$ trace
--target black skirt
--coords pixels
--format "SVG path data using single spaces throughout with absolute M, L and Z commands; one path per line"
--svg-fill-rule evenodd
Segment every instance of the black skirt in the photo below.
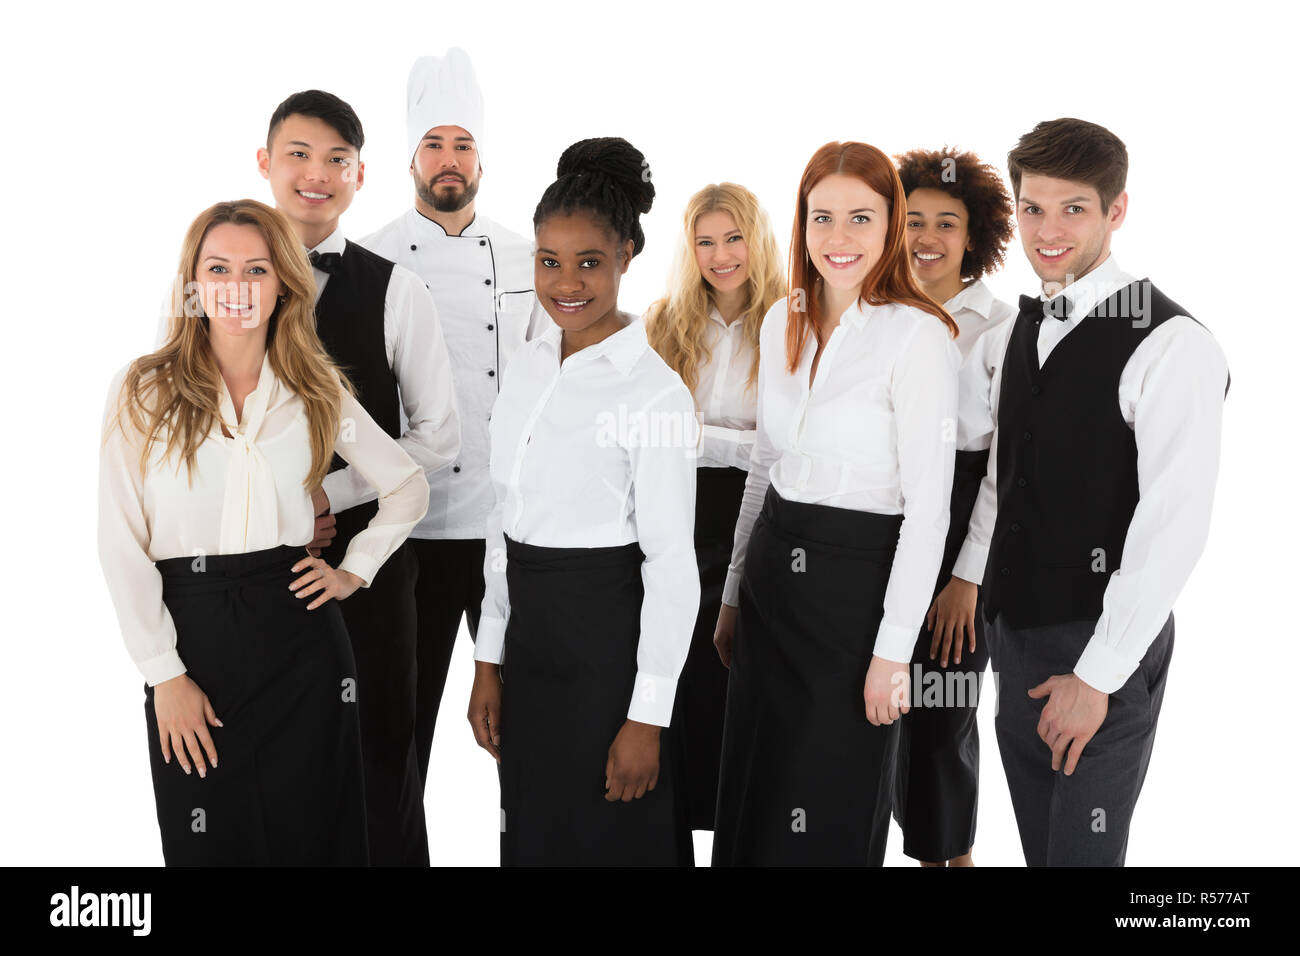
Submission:
M 716 808 L 718 776 L 728 677 L 713 642 L 747 473 L 739 468 L 698 468 L 694 541 L 701 586 L 701 602 L 688 657 L 679 678 L 671 726 L 668 732 L 678 773 L 677 782 L 684 808 L 680 822 L 686 830 L 712 830 Z
M 504 643 L 501 763 L 501 865 L 681 865 L 672 761 L 661 756 L 657 786 L 640 799 L 624 803 L 605 800 L 605 771 L 609 750 L 624 723 L 634 688 L 643 593 L 640 545 L 593 548 L 549 548 L 519 543 L 507 537 L 507 581 L 511 610 Z
M 933 634 L 923 626 L 913 653 L 913 663 L 920 666 L 921 682 L 913 681 L 913 708 L 901 722 L 894 799 L 894 816 L 904 834 L 903 852 L 909 857 L 928 862 L 945 861 L 968 853 L 974 844 L 978 796 L 979 740 L 976 718 L 980 686 L 989 658 L 983 623 L 982 596 L 978 598 L 975 614 L 976 651 L 964 648 L 960 664 L 950 657 L 947 669 L 928 657 Z M 947 584 L 965 538 L 989 457 L 988 450 L 957 453 L 951 499 L 949 531 L 934 596 Z
M 728 692 L 713 851 L 713 865 L 880 865 L 883 861 L 888 830 L 898 723 L 877 727 L 867 722 L 863 695 L 902 517 L 785 501 L 770 487 L 747 548 Z
M 150 763 L 166 865 L 366 865 L 368 859 L 354 665 L 350 643 L 336 600 L 307 611 L 311 598 L 297 598 L 287 585 L 301 574 L 289 569 L 307 554 L 303 547 L 281 546 L 251 553 L 174 558 L 155 562 L 163 580 L 163 600 L 177 628 L 177 649 L 190 677 L 207 696 L 223 727 L 208 727 L 220 764 L 200 779 L 196 768 L 187 776 L 175 758 L 164 764 L 159 743 L 153 688 L 146 686 L 144 702 Z

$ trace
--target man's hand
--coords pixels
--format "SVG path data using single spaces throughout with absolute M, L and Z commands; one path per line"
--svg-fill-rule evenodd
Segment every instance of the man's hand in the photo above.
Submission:
M 1091 687 L 1073 674 L 1055 675 L 1027 692 L 1034 699 L 1049 698 L 1043 708 L 1037 728 L 1038 735 L 1052 749 L 1052 770 L 1061 770 L 1062 757 L 1069 749 L 1065 762 L 1065 775 L 1072 775 L 1084 748 L 1102 725 L 1108 709 L 1108 695 Z

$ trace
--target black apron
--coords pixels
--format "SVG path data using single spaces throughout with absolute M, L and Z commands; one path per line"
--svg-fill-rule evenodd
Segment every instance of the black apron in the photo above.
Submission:
M 877 727 L 867 722 L 863 695 L 902 517 L 783 500 L 770 486 L 747 547 L 728 691 L 713 852 L 713 865 L 882 865 L 887 837 L 898 723 Z
M 713 830 L 716 807 L 718 775 L 728 676 L 713 643 L 747 472 L 736 468 L 698 467 L 694 542 L 701 587 L 701 601 L 688 656 L 678 681 L 672 722 L 667 735 L 676 762 L 677 782 L 685 810 L 679 822 L 687 830 Z
M 922 667 L 922 686 L 913 681 L 913 707 L 901 722 L 894 799 L 894 816 L 904 834 L 904 854 L 925 862 L 942 862 L 968 853 L 973 845 L 977 814 L 979 747 L 977 722 L 978 686 L 990 656 L 984 632 L 982 595 L 977 601 L 975 615 L 976 651 L 964 647 L 960 665 L 950 657 L 947 669 L 938 666 L 940 658 L 931 661 L 928 654 L 933 634 L 923 626 L 911 660 Z M 957 452 L 950 506 L 950 523 L 934 597 L 947 585 L 968 530 L 969 522 L 988 463 L 989 451 Z M 942 706 L 924 706 L 921 695 L 931 673 L 944 682 Z
M 656 787 L 640 799 L 624 803 L 605 800 L 605 769 L 610 747 L 624 723 L 634 688 L 643 591 L 641 568 L 644 558 L 637 543 L 614 547 L 550 548 L 519 543 L 507 537 L 507 581 L 511 610 L 504 641 L 501 764 L 501 865 L 567 865 L 678 865 L 682 862 L 672 768 L 661 739 L 660 772 Z
M 291 866 L 366 865 L 368 860 L 360 742 L 353 655 L 338 602 L 331 600 L 309 612 L 306 607 L 315 597 L 297 598 L 287 585 L 301 575 L 289 569 L 307 554 L 303 547 L 281 546 L 251 553 L 165 559 L 155 563 L 163 579 L 163 600 L 177 628 L 177 649 L 189 676 L 208 697 L 223 727 L 208 727 L 220 764 L 200 779 L 196 768 L 187 776 L 175 756 L 166 765 L 160 751 L 153 688 L 146 686 L 144 701 L 151 769 L 166 865 Z

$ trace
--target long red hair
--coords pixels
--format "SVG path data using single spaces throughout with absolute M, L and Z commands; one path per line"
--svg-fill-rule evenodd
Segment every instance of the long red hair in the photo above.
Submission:
M 793 374 L 810 335 L 820 338 L 819 320 L 821 307 L 815 284 L 821 278 L 808 252 L 805 235 L 808 215 L 808 197 L 812 188 L 827 176 L 838 174 L 856 177 L 889 202 L 887 230 L 883 252 L 864 280 L 858 298 L 870 305 L 898 303 L 915 307 L 932 314 L 946 325 L 954 338 L 959 328 L 942 306 L 924 293 L 911 272 L 905 239 L 906 199 L 897 171 L 888 156 L 874 146 L 858 142 L 831 142 L 818 149 L 807 164 L 800 181 L 790 249 L 789 272 L 788 319 L 786 336 L 787 370 Z

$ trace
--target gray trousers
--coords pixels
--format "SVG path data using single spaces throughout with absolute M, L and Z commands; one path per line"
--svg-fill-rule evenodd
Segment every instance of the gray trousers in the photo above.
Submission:
M 1109 696 L 1107 714 L 1100 728 L 1084 749 L 1073 775 L 1051 769 L 1051 748 L 1038 736 L 1037 726 L 1047 698 L 1031 699 L 1026 691 L 1054 675 L 1069 675 L 1095 628 L 1094 622 L 1075 622 L 1025 629 L 1010 629 L 1002 616 L 987 624 L 986 633 L 998 691 L 995 729 L 1027 866 L 1123 866 L 1131 818 L 1148 768 L 1173 645 L 1174 625 L 1172 613 L 1135 671 L 1121 688 Z

